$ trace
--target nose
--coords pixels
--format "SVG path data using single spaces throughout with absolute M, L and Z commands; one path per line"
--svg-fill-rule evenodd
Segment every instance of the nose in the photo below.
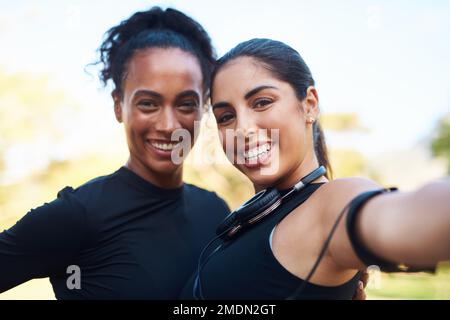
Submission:
M 165 106 L 162 110 L 155 125 L 156 132 L 157 131 L 166 134 L 171 134 L 174 130 L 182 128 L 181 127 L 181 125 L 178 119 L 176 112 L 173 107 L 169 106 Z
M 241 112 L 241 114 L 237 114 L 236 117 L 237 117 L 236 121 L 235 136 L 238 137 L 248 139 L 257 134 L 257 126 L 255 122 L 255 119 L 247 112 Z

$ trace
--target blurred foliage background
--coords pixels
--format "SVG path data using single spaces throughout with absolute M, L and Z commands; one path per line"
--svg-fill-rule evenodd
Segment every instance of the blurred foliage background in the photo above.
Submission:
M 450 160 L 449 162 L 450 156 L 450 116 L 442 118 L 439 123 L 437 127 L 436 134 L 433 140 L 431 145 L 434 156 L 439 157 L 446 159 L 447 167 L 447 173 L 450 173 Z
M 94 177 L 111 173 L 127 160 L 127 148 L 119 126 L 108 137 L 114 141 L 115 150 L 103 149 L 104 143 L 100 140 L 96 148 L 65 158 L 60 154 L 52 152 L 60 146 L 72 143 L 67 133 L 67 120 L 72 121 L 82 114 L 91 111 L 67 93 L 53 86 L 48 77 L 23 74 L 7 74 L 0 72 L 0 230 L 10 227 L 30 209 L 53 199 L 58 191 L 67 185 L 77 186 Z M 186 181 L 214 191 L 226 200 L 231 208 L 236 208 L 253 194 L 252 186 L 246 178 L 228 163 L 219 145 L 214 119 L 211 114 L 206 114 L 203 120 L 201 135 L 186 164 L 184 173 Z M 372 273 L 367 291 L 370 299 L 450 299 L 450 267 L 442 264 L 435 275 L 423 274 L 408 275 Z M 356 150 L 334 148 L 330 146 L 335 178 L 358 175 L 372 178 L 383 184 L 392 183 L 388 178 L 390 169 L 386 164 L 392 156 L 398 157 L 403 155 L 386 155 L 378 162 L 374 159 L 367 159 Z M 430 132 L 429 141 L 419 147 L 427 164 L 437 167 L 441 175 L 450 170 L 450 131 L 449 118 L 445 117 L 438 122 L 435 132 Z M 352 132 L 363 134 L 368 130 L 360 123 L 356 114 L 324 114 L 321 119 L 327 135 L 336 135 Z M 26 283 L 0 295 L 0 299 L 50 299 L 54 297 L 50 284 L 47 279 L 38 279 Z M 10 164 L 19 158 L 26 163 L 33 163 L 37 161 L 33 156 L 34 152 L 15 154 L 17 147 L 41 153 L 46 160 L 29 170 L 25 170 L 26 174 L 10 175 L 15 166 Z M 421 174 L 407 173 L 414 176 L 415 184 L 397 177 L 396 185 L 404 183 L 406 189 L 436 175 L 434 171 L 425 174 L 425 180 Z M 209 159 L 209 163 L 198 163 L 193 160 L 197 157 Z M 83 130 L 83 123 L 77 123 L 71 131 Z M 403 156 L 418 156 L 416 151 Z

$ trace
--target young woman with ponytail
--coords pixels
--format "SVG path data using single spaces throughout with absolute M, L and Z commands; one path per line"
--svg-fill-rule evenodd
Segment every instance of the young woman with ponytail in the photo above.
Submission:
M 190 299 L 351 299 L 361 271 L 372 265 L 386 272 L 432 270 L 441 261 L 450 260 L 450 181 L 448 177 L 440 181 L 432 182 L 412 192 L 399 192 L 392 189 L 384 189 L 374 182 L 363 178 L 330 179 L 319 166 L 330 170 L 323 133 L 318 122 L 318 94 L 311 72 L 299 53 L 284 43 L 268 39 L 253 39 L 240 44 L 219 59 L 212 78 L 211 101 L 224 149 L 231 162 L 250 179 L 258 193 L 255 197 L 229 216 L 217 231 L 218 235 L 204 249 L 195 274 L 183 291 L 182 298 Z M 268 170 L 272 166 L 277 170 Z

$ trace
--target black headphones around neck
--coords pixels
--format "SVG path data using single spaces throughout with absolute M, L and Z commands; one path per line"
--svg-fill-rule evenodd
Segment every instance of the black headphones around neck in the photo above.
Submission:
M 298 192 L 317 179 L 326 174 L 326 170 L 324 166 L 320 166 L 314 170 L 303 178 L 290 189 L 282 195 L 276 188 L 269 188 L 259 192 L 240 207 L 234 211 L 230 213 L 218 227 L 216 231 L 217 236 L 212 239 L 203 249 L 200 254 L 198 261 L 197 272 L 194 280 L 193 291 L 194 299 L 204 299 L 201 277 L 202 270 L 207 261 L 217 252 L 222 248 L 222 243 L 217 247 L 203 260 L 203 257 L 207 250 L 216 240 L 221 239 L 225 241 L 231 239 L 240 231 L 260 221 L 267 216 L 282 204 L 284 200 L 291 196 L 294 192 Z M 307 277 L 307 282 L 314 271 L 312 269 L 312 273 Z M 287 298 L 290 299 L 295 298 L 295 294 Z
M 301 190 L 315 180 L 326 174 L 326 169 L 322 166 L 320 166 L 302 179 L 283 195 L 275 188 L 271 188 L 265 189 L 259 192 L 237 209 L 229 214 L 218 227 L 216 231 L 216 234 L 221 236 L 222 239 L 229 240 L 240 231 L 251 225 L 256 223 L 268 215 L 281 205 L 283 201 L 290 197 L 293 193 Z

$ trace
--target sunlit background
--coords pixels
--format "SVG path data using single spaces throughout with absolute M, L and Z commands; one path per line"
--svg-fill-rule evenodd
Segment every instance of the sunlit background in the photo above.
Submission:
M 127 160 L 127 147 L 122 129 L 113 116 L 110 88 L 101 88 L 95 67 L 84 68 L 98 57 L 96 52 L 105 31 L 136 11 L 147 9 L 153 5 L 172 6 L 185 12 L 200 22 L 210 34 L 219 56 L 241 41 L 256 37 L 265 37 L 284 41 L 299 51 L 313 72 L 319 94 L 324 126 L 336 178 L 355 175 L 369 177 L 387 186 L 395 185 L 404 190 L 411 190 L 432 179 L 448 175 L 450 168 L 450 1 L 368 1 L 364 0 L 346 1 L 259 0 L 249 1 L 113 1 L 109 0 L 37 1 L 12 1 L 0 0 L 0 231 L 10 227 L 30 209 L 55 198 L 58 191 L 67 185 L 75 187 L 94 177 L 113 172 Z M 204 119 L 202 134 L 186 166 L 185 180 L 218 193 L 234 209 L 254 192 L 248 181 L 225 161 L 218 145 L 214 119 L 207 115 Z M 367 291 L 369 299 L 450 299 L 450 267 L 442 264 L 436 274 L 392 275 L 373 273 Z M 0 299 L 55 299 L 48 279 L 31 281 L 0 295 Z

